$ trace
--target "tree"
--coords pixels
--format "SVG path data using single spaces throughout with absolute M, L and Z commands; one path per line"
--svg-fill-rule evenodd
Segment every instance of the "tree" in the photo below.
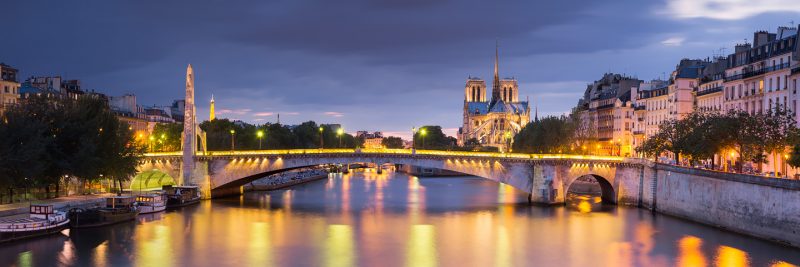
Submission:
M 389 137 L 385 137 L 382 141 L 382 145 L 386 148 L 395 149 L 399 149 L 404 147 L 403 140 L 399 137 L 391 136 L 387 136 Z
M 440 126 L 427 125 L 419 128 L 413 136 L 415 144 L 415 149 L 426 149 L 441 150 L 454 149 L 456 146 L 457 140 L 444 134 Z
M 0 155 L 4 155 L 0 161 L 0 186 L 8 190 L 9 198 L 9 203 L 13 202 L 14 188 L 30 186 L 34 179 L 43 177 L 50 164 L 47 154 L 47 149 L 53 141 L 50 134 L 49 126 L 45 120 L 32 119 L 43 115 L 39 109 L 23 105 L 9 109 L 3 114 L 0 126 Z
M 795 144 L 792 148 L 790 156 L 788 161 L 788 165 L 794 168 L 800 167 L 800 144 Z
M 154 126 L 152 133 L 149 137 L 142 137 L 140 143 L 155 151 L 179 151 L 182 147 L 182 141 L 183 123 L 159 123 Z M 152 140 L 149 138 L 152 137 Z
M 518 152 L 533 153 L 563 153 L 572 149 L 575 133 L 576 126 L 570 118 L 566 116 L 548 116 L 540 120 L 529 123 L 514 137 L 513 149 Z
M 480 149 L 482 146 L 480 142 L 477 138 L 471 138 L 467 140 L 466 140 L 463 145 L 464 150 L 469 151 L 475 151 L 480 150 Z

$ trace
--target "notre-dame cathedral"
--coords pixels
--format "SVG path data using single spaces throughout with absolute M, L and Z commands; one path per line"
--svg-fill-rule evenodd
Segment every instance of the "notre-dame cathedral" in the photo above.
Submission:
M 483 146 L 497 147 L 501 151 L 508 151 L 513 142 L 513 138 L 530 120 L 530 109 L 528 101 L 520 101 L 517 80 L 512 78 L 499 79 L 498 70 L 498 52 L 496 48 L 491 99 L 487 102 L 486 82 L 480 78 L 470 77 L 466 81 L 463 114 L 463 123 L 458 132 L 458 140 L 460 145 L 464 145 L 469 140 L 474 138 Z

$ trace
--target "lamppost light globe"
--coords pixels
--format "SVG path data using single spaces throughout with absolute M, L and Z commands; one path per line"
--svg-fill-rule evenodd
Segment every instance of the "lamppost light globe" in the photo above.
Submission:
M 230 132 L 231 134 L 235 134 L 235 130 L 231 129 Z

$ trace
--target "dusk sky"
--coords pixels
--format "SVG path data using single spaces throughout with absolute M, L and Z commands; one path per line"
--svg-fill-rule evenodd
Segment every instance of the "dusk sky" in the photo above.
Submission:
M 704 58 L 731 52 L 734 45 L 751 39 L 754 30 L 774 30 L 800 20 L 800 0 L 748 0 L 587 1 L 473 1 L 411 0 L 312 1 L 287 0 L 283 1 L 6 1 L 3 5 L 3 36 L 0 41 L 0 61 L 20 69 L 20 77 L 60 75 L 66 79 L 80 79 L 83 87 L 112 95 L 134 93 L 140 105 L 168 105 L 184 96 L 185 65 L 192 64 L 196 74 L 196 98 L 199 119 L 208 119 L 208 101 L 214 94 L 218 117 L 257 123 L 274 122 L 279 112 L 283 124 L 294 124 L 309 120 L 325 123 L 341 123 L 347 131 L 380 130 L 392 135 L 408 136 L 412 126 L 440 125 L 452 135 L 462 121 L 463 86 L 469 75 L 485 78 L 490 87 L 495 41 L 500 43 L 500 75 L 519 79 L 521 100 L 528 96 L 541 116 L 567 113 L 586 89 L 586 85 L 606 72 L 625 73 L 648 81 L 670 72 L 681 58 Z

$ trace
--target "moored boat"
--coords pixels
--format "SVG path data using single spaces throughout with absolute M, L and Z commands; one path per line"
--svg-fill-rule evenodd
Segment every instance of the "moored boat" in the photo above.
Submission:
M 193 204 L 199 203 L 200 199 L 200 194 L 199 187 L 195 186 L 164 186 L 165 194 L 167 197 L 167 208 L 176 208 Z
M 163 195 L 159 194 L 146 194 L 144 195 L 140 195 L 136 197 L 137 208 L 140 214 L 146 214 L 158 212 L 166 210 L 166 199 Z
M 70 226 L 74 228 L 82 228 L 103 226 L 118 223 L 135 219 L 139 212 L 136 208 L 135 203 L 136 198 L 132 196 L 115 196 L 113 197 L 107 197 L 105 207 L 87 208 L 75 208 L 69 211 Z
M 14 216 L 0 220 L 0 242 L 7 242 L 22 239 L 58 233 L 68 227 L 69 221 L 65 212 L 55 210 L 52 205 L 41 205 L 31 204 L 29 217 Z

